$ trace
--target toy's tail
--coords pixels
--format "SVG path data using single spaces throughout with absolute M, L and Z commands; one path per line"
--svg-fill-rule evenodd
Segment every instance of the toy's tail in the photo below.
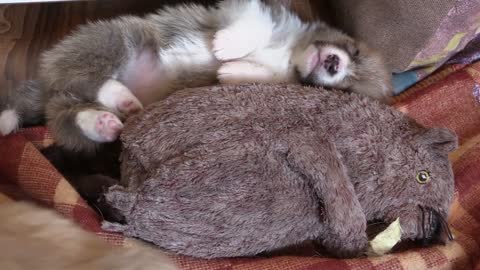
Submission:
M 40 123 L 44 117 L 44 110 L 45 98 L 38 83 L 34 81 L 25 81 L 20 87 L 12 89 L 0 90 L 0 135 L 6 135 L 12 133 L 21 126 L 26 125 L 31 125 Z

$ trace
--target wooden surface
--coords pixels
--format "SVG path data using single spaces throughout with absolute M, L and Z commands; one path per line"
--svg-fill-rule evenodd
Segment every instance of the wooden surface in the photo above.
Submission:
M 24 4 L 6 4 L 0 5 L 0 89 L 14 87 L 21 81 L 35 77 L 39 55 L 68 33 L 78 25 L 84 23 L 88 20 L 95 20 L 101 18 L 109 18 L 113 16 L 124 14 L 142 14 L 153 11 L 165 4 L 177 3 L 183 1 L 167 0 L 99 0 L 95 1 L 63 2 Z M 312 13 L 304 0 L 278 0 L 293 6 L 302 13 L 302 17 L 309 17 Z M 194 2 L 213 2 L 206 0 L 198 0 Z

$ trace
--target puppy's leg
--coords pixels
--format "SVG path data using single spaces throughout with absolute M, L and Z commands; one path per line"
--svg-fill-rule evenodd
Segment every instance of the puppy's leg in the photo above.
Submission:
M 88 151 L 94 149 L 101 143 L 115 140 L 122 129 L 121 118 L 142 109 L 141 96 L 137 95 L 135 87 L 142 83 L 147 79 L 155 76 L 158 69 L 155 69 L 158 58 L 156 48 L 160 48 L 162 44 L 153 30 L 146 26 L 145 20 L 129 19 L 124 19 L 87 24 L 43 55 L 39 74 L 50 98 L 46 107 L 48 124 L 60 145 L 64 146 L 71 150 L 82 151 Z M 130 86 L 128 82 L 136 82 Z M 88 149 L 81 149 L 84 145 Z
M 241 13 L 237 16 L 229 14 L 224 15 L 236 18 L 224 28 L 216 33 L 213 42 L 213 50 L 215 55 L 218 60 L 225 61 L 241 58 L 258 49 L 262 48 L 268 44 L 273 33 L 274 25 L 271 16 L 266 10 L 263 3 L 256 1 L 230 1 L 225 4 L 225 10 L 234 10 Z
M 70 150 L 82 151 L 83 150 L 90 151 L 94 149 L 101 143 L 112 142 L 117 139 L 123 127 L 121 119 L 144 108 L 141 103 L 125 85 L 114 79 L 108 79 L 99 88 L 96 95 L 96 102 L 91 102 L 87 100 L 77 97 L 73 93 L 54 96 L 47 105 L 47 117 L 48 125 L 59 144 Z
M 113 79 L 109 79 L 101 86 L 98 92 L 97 97 L 97 101 L 101 104 L 110 109 L 118 112 L 122 114 L 127 115 L 132 114 L 144 108 L 141 103 L 125 85 L 118 81 Z
M 75 116 L 75 123 L 81 130 L 84 135 L 94 141 L 99 142 L 110 142 L 115 141 L 123 127 L 121 120 L 114 114 L 110 112 L 102 110 L 90 109 L 84 109 L 77 112 Z
M 219 68 L 217 76 L 218 80 L 223 84 L 229 84 L 252 83 L 259 83 L 276 82 L 275 74 L 271 70 L 266 67 L 252 62 L 244 61 L 234 61 L 225 63 Z
M 100 104 L 77 99 L 70 96 L 59 95 L 52 98 L 46 106 L 46 110 L 47 124 L 56 140 L 58 144 L 69 150 L 78 151 L 85 151 L 89 152 L 94 150 L 98 147 L 99 143 L 110 142 L 116 140 L 123 127 L 121 120 L 114 111 Z

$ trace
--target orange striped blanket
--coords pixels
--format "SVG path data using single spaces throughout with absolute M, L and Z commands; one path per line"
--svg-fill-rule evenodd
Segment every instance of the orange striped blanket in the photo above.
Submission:
M 456 131 L 460 138 L 460 148 L 450 155 L 456 178 L 456 194 L 449 222 L 456 237 L 455 241 L 445 246 L 435 246 L 427 248 L 416 248 L 380 257 L 362 259 L 340 260 L 323 257 L 306 257 L 284 256 L 269 258 L 255 258 L 204 260 L 178 256 L 172 256 L 183 270 L 208 270 L 286 269 L 295 270 L 331 269 L 467 269 L 480 268 L 480 107 L 480 62 L 467 66 L 452 65 L 446 67 L 416 85 L 398 97 L 395 106 L 426 126 L 441 126 L 448 127 Z M 85 229 L 96 233 L 101 237 L 114 244 L 124 245 L 130 241 L 121 235 L 105 232 L 100 229 L 101 218 L 84 202 L 70 185 L 40 153 L 39 149 L 52 144 L 53 140 L 44 127 L 23 129 L 18 133 L 0 138 L 0 200 L 19 200 L 26 199 L 35 201 L 52 208 L 81 225 Z

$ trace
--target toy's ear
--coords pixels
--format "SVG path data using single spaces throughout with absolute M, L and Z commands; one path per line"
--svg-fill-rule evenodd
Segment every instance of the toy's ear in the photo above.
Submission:
M 430 128 L 418 136 L 417 141 L 423 145 L 431 145 L 435 149 L 437 149 L 445 154 L 454 150 L 458 147 L 458 139 L 456 134 L 450 130 L 445 128 Z

